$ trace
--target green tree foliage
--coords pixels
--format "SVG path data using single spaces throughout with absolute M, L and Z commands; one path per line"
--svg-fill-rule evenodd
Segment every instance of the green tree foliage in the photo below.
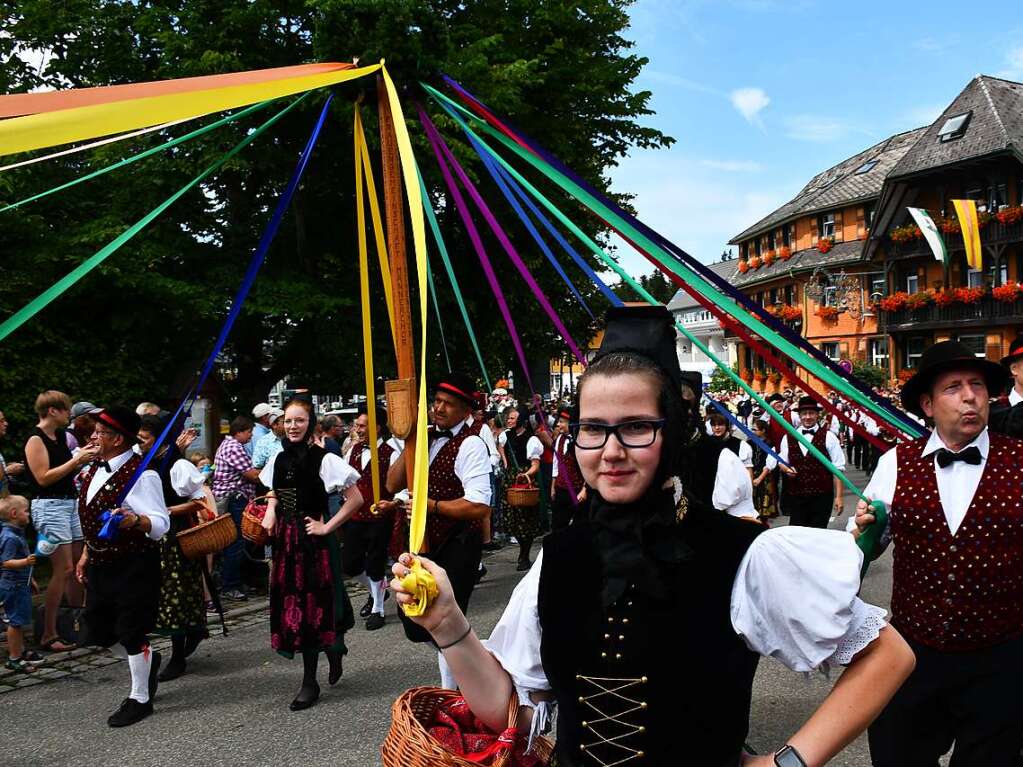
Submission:
M 419 163 L 441 210 L 440 219 L 483 348 L 494 370 L 517 369 L 512 347 L 452 205 L 443 205 L 440 176 L 415 117 L 414 102 L 426 102 L 416 82 L 450 74 L 600 189 L 608 189 L 608 172 L 630 146 L 667 147 L 672 139 L 636 121 L 648 112 L 649 93 L 632 87 L 645 62 L 624 36 L 630 0 L 587 0 L 577 3 L 498 0 L 280 0 L 22 0 L 1 9 L 0 84 L 7 93 L 39 88 L 84 87 L 230 72 L 316 61 L 385 60 L 402 96 Z M 208 351 L 253 249 L 308 135 L 322 95 L 295 111 L 203 185 L 186 196 L 99 269 L 3 343 L 0 402 L 8 415 L 28 422 L 32 397 L 43 388 L 59 388 L 96 402 L 178 399 Z M 351 128 L 354 101 L 360 97 L 372 151 L 376 152 L 376 84 L 368 79 L 337 87 L 332 112 L 306 175 L 220 362 L 226 393 L 242 405 L 264 397 L 272 383 L 288 374 L 292 382 L 324 391 L 362 391 Z M 241 138 L 255 121 L 251 118 L 101 179 L 2 215 L 0 238 L 5 277 L 0 283 L 0 317 L 8 316 L 138 219 Z M 462 162 L 481 180 L 483 193 L 577 340 L 584 346 L 592 325 L 512 214 L 451 122 L 426 105 Z M 164 132 L 0 174 L 0 204 L 9 203 L 166 140 Z M 566 349 L 489 233 L 487 251 L 499 269 L 525 346 L 538 360 Z M 434 266 L 453 364 L 474 372 L 474 359 L 439 259 Z M 379 277 L 372 274 L 377 375 L 392 376 L 394 366 Z M 568 271 L 595 311 L 604 309 L 597 292 L 570 263 Z M 437 328 L 430 326 L 429 374 L 444 365 Z M 593 218 L 579 221 L 594 236 L 602 233 Z M 27 65 L 16 52 L 34 50 Z M 578 206 L 565 207 L 582 220 Z
M 886 370 L 878 366 L 859 361 L 853 361 L 853 374 L 869 386 L 877 388 L 886 386 L 888 381 L 889 376 Z
M 712 372 L 708 386 L 708 390 L 714 393 L 724 393 L 738 391 L 739 388 L 729 376 L 723 371 L 719 367 L 715 367 Z M 732 371 L 738 376 L 738 362 L 732 364 Z

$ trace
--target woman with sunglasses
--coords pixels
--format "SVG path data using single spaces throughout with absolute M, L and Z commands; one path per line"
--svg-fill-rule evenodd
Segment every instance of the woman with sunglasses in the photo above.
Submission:
M 580 380 L 578 410 L 571 427 L 579 466 L 592 495 L 589 517 L 548 536 L 533 568 L 518 586 L 489 641 L 481 643 L 454 602 L 443 570 L 422 559 L 441 587 L 438 598 L 417 620 L 438 643 L 472 712 L 492 730 L 504 730 L 509 698 L 515 693 L 520 703 L 520 729 L 534 734 L 545 727 L 550 700 L 558 705 L 557 752 L 559 764 L 579 767 L 602 765 L 679 764 L 707 767 L 823 765 L 863 731 L 911 671 L 915 659 L 902 638 L 883 621 L 884 612 L 857 599 L 861 555 L 852 538 L 843 532 L 788 528 L 770 530 L 724 515 L 687 498 L 676 478 L 687 418 L 670 317 L 662 307 L 612 309 L 602 348 Z M 771 655 L 798 672 L 848 666 L 821 707 L 770 756 L 743 756 L 755 672 L 760 655 Z M 415 599 L 399 583 L 413 560 L 406 553 L 395 566 L 392 588 L 403 605 Z

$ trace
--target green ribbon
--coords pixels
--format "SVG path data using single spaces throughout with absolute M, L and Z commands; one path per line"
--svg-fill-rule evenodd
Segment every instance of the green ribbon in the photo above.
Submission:
M 468 334 L 489 392 L 493 390 L 491 379 L 487 371 L 463 298 L 445 243 L 442 237 L 438 223 L 421 172 L 417 165 L 416 169 L 419 179 L 423 207 L 456 299 Z
M 197 176 L 92 256 L 77 267 L 10 317 L 0 325 L 0 342 L 6 338 L 36 314 L 65 292 L 114 253 L 188 191 L 212 174 L 305 99 L 311 92 L 306 92 L 265 122 Z
M 95 178 L 173 147 L 209 132 L 264 108 L 270 104 L 273 99 L 253 105 L 212 123 L 133 156 L 124 159 L 88 174 L 1 208 L 0 213 L 5 212 L 50 195 L 59 192 Z
M 702 295 L 726 311 L 805 368 L 832 387 L 888 423 L 890 417 L 880 406 L 850 385 L 846 380 L 807 355 L 737 304 L 734 300 L 721 294 L 701 277 L 683 264 L 676 262 L 658 246 L 633 227 L 628 222 L 547 163 L 435 89 L 424 83 L 423 87 L 451 114 L 451 108 L 467 116 L 505 146 L 530 164 L 595 214 L 607 221 L 660 262 L 662 268 L 673 272 L 687 281 Z M 477 137 L 463 121 L 459 120 L 463 127 Z M 508 166 L 502 159 L 502 165 Z
M 551 202 L 478 136 L 457 114 L 447 110 L 466 132 L 472 135 L 487 152 L 505 168 L 523 187 L 604 263 L 610 268 L 639 295 L 651 305 L 662 305 L 646 289 L 629 275 L 588 236 Z M 680 323 L 675 322 L 676 329 L 711 360 L 714 364 L 747 393 L 777 422 L 802 445 L 854 494 L 867 501 L 863 494 L 830 460 L 781 414 L 777 413 L 767 402 L 704 344 Z

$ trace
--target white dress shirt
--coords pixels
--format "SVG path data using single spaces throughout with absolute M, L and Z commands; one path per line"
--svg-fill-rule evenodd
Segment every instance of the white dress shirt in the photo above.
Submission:
M 753 504 L 753 493 L 752 482 L 746 467 L 737 455 L 727 448 L 720 451 L 717 465 L 717 469 L 712 497 L 712 502 L 715 508 L 736 517 L 759 518 Z
M 527 460 L 540 460 L 543 453 L 543 445 L 537 436 L 530 436 L 527 442 L 526 449 L 526 454 Z M 507 442 L 507 431 L 503 431 L 499 438 L 499 443 L 501 447 L 506 448 Z M 522 467 L 524 472 L 528 467 Z
M 121 506 L 132 512 L 149 518 L 151 526 L 147 536 L 153 540 L 160 540 L 170 528 L 170 518 L 165 503 L 162 484 L 158 474 L 151 469 L 147 469 L 133 486 Z M 108 461 L 109 470 L 102 466 L 96 468 L 86 492 L 86 503 L 90 503 L 105 484 L 134 454 L 131 448 Z
M 172 466 L 170 472 L 170 483 L 173 489 L 179 496 L 192 500 L 204 499 L 205 475 L 194 466 L 190 461 L 180 458 Z
M 838 470 L 843 471 L 846 466 L 846 460 L 845 453 L 842 449 L 838 438 L 833 432 L 827 431 L 825 439 L 825 454 Z M 784 461 L 789 462 L 789 442 L 788 438 L 782 438 L 778 453 Z M 804 457 L 808 452 L 808 448 L 801 441 L 798 445 Z M 812 429 L 813 434 L 805 435 L 808 441 L 812 441 L 820 424 Z
M 955 535 L 963 521 L 981 479 L 989 453 L 990 441 L 987 428 L 968 446 L 976 446 L 981 454 L 981 464 L 973 465 L 958 460 L 943 469 L 937 465 L 936 454 L 938 450 L 947 447 L 935 429 L 932 433 L 923 451 L 922 456 L 934 455 L 933 464 L 940 502 L 951 534 Z M 888 508 L 889 515 L 898 514 L 898 509 L 892 508 L 898 477 L 897 451 L 904 448 L 897 446 L 880 456 L 877 467 L 864 493 L 870 500 L 882 500 Z
M 359 458 L 357 468 L 361 471 L 365 469 L 371 459 L 371 452 L 367 449 L 363 449 Z M 385 473 L 390 468 L 390 460 L 380 454 L 381 473 Z M 401 452 L 393 438 L 386 443 L 396 452 L 391 454 L 394 457 Z M 344 462 L 351 464 L 351 454 L 354 447 L 354 443 L 349 449 L 344 456 Z M 377 443 L 378 450 L 384 443 L 383 439 L 378 438 Z
M 479 435 L 486 445 L 488 452 L 492 469 L 497 469 L 500 465 L 500 457 L 496 442 L 492 432 L 488 424 L 484 422 L 480 430 Z M 467 426 L 472 424 L 474 420 L 471 416 L 466 421 Z
M 752 468 L 752 447 L 749 441 L 744 440 L 740 443 L 738 456 L 743 464 L 747 468 Z
M 1010 391 L 1008 397 L 1009 403 L 1011 407 L 1023 401 L 1023 396 L 1014 385 Z
M 464 498 L 470 502 L 490 505 L 492 492 L 490 479 L 491 469 L 490 457 L 483 437 L 474 438 L 470 436 L 461 443 L 454 464 L 455 475 L 463 486 Z M 429 445 L 429 459 L 431 464 L 443 446 L 448 443 L 447 436 L 434 439 Z M 455 425 L 451 430 L 453 436 L 457 436 L 466 425 L 463 421 Z
M 319 475 L 327 493 L 340 492 L 357 483 L 360 478 L 360 473 L 346 461 L 336 454 L 327 452 L 321 462 Z M 282 453 L 278 453 L 270 458 L 259 474 L 259 480 L 266 487 L 273 488 L 274 467 L 277 459 Z

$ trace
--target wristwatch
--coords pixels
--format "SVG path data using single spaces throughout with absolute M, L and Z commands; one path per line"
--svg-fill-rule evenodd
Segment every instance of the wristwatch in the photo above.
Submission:
M 787 745 L 775 753 L 774 759 L 776 767 L 808 767 L 798 752 L 791 745 Z

